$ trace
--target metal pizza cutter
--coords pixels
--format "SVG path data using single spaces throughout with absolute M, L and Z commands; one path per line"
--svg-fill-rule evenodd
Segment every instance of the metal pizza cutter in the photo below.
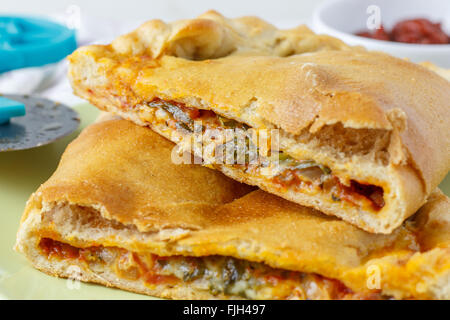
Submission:
M 71 133 L 78 128 L 80 121 L 78 114 L 72 109 L 62 104 L 38 97 L 19 95 L 0 95 L 0 152 L 6 151 L 21 150 L 28 149 L 48 144 Z

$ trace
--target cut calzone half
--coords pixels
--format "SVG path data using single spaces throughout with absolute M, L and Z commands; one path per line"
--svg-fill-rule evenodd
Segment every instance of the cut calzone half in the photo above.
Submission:
M 217 171 L 196 165 L 177 165 L 170 162 L 173 144 L 154 132 L 125 120 L 111 120 L 88 127 L 66 150 L 56 172 L 29 199 L 18 231 L 16 249 L 24 254 L 36 268 L 52 275 L 92 282 L 159 297 L 185 299 L 450 299 L 450 200 L 437 190 L 423 207 L 390 235 L 368 233 L 346 222 L 259 190 L 255 191 L 222 175 Z
M 337 39 L 312 33 L 305 27 L 282 31 L 257 18 L 228 19 L 215 12 L 209 12 L 196 19 L 166 24 L 159 20 L 148 21 L 132 33 L 119 37 L 110 44 L 82 47 L 70 56 L 69 76 L 75 93 L 101 109 L 112 112 L 143 126 L 147 126 L 179 145 L 180 152 L 190 151 L 203 160 L 203 164 L 221 171 L 236 180 L 250 184 L 294 202 L 337 216 L 369 232 L 390 233 L 418 209 L 445 176 L 450 167 L 450 82 L 424 67 L 384 54 L 349 47 Z

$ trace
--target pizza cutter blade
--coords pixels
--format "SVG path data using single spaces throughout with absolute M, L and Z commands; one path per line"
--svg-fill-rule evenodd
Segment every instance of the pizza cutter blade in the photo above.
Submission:
M 72 109 L 62 104 L 44 98 L 22 95 L 0 95 L 0 152 L 28 149 L 48 144 L 71 133 L 78 128 L 80 121 L 78 114 Z

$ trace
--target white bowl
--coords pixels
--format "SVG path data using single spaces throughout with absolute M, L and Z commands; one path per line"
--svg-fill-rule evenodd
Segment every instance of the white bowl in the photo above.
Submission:
M 380 7 L 381 21 L 386 30 L 391 30 L 395 23 L 405 19 L 422 18 L 427 18 L 434 22 L 441 22 L 444 31 L 450 35 L 450 0 L 335 0 L 325 1 L 315 12 L 313 19 L 313 28 L 315 32 L 326 34 L 336 37 L 351 45 L 361 45 L 370 50 L 374 50 L 383 51 L 398 57 L 404 58 L 408 58 L 415 62 L 430 61 L 442 67 L 450 68 L 450 44 L 436 44 L 432 45 L 418 44 L 411 44 L 376 40 L 353 35 L 357 32 L 367 30 L 367 21 L 369 17 L 373 12 L 367 13 L 368 7 L 374 5 Z

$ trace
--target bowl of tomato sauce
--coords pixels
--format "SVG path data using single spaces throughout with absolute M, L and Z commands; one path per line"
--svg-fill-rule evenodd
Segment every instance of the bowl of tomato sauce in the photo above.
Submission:
M 328 0 L 316 9 L 313 19 L 313 28 L 318 33 L 328 34 L 336 37 L 351 45 L 361 45 L 370 50 L 383 51 L 401 58 L 407 58 L 415 62 L 423 62 L 428 61 L 446 68 L 450 68 L 450 0 Z

